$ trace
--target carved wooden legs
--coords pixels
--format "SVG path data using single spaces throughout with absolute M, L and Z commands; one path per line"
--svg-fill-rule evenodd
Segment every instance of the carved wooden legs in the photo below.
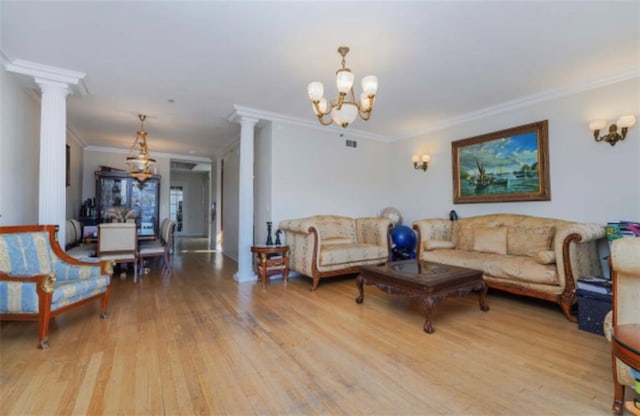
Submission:
M 355 300 L 357 304 L 362 304 L 364 299 L 364 287 L 363 289 L 364 282 L 364 278 L 360 275 L 359 274 L 356 280 L 356 286 L 359 292 L 359 294 Z
M 559 299 L 559 303 L 563 313 L 568 320 L 572 322 L 577 322 L 577 317 L 571 313 L 571 309 L 573 304 L 575 303 L 575 299 L 570 298 L 563 295 L 560 295 Z
M 49 322 L 51 318 L 51 308 L 52 292 L 47 292 L 39 291 L 39 314 L 38 318 L 39 326 L 39 340 L 38 347 L 41 349 L 48 349 L 48 334 Z
M 435 328 L 433 328 L 432 319 L 432 315 L 436 305 L 438 302 L 431 297 L 424 298 L 424 302 L 427 308 L 426 315 L 426 319 L 423 328 L 424 332 L 431 334 L 435 332 Z
M 110 294 L 110 286 L 107 286 L 107 288 L 105 292 L 102 297 L 101 304 L 101 315 L 100 315 L 102 319 L 106 319 L 108 315 L 107 308 L 108 303 Z
M 488 287 L 484 281 L 483 282 L 483 287 L 480 291 L 479 296 L 479 301 L 480 309 L 485 312 L 489 311 L 489 306 L 486 302 L 486 296 L 488 291 Z
M 315 275 L 313 277 L 313 282 L 312 286 L 310 290 L 313 291 L 315 291 L 319 285 L 320 277 L 321 276 Z
M 623 411 L 624 391 L 624 386 L 619 383 L 617 372 L 617 359 L 612 349 L 612 369 L 613 373 L 614 393 L 614 400 L 612 405 L 612 409 L 615 415 L 621 415 Z

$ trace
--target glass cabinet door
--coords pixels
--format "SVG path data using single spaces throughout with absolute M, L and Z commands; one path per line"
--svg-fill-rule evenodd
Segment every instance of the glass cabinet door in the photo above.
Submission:
M 151 179 L 141 183 L 132 178 L 131 197 L 131 208 L 137 211 L 137 222 L 139 226 L 138 235 L 151 236 L 157 235 L 158 213 L 158 199 L 159 189 L 157 180 Z
M 128 172 L 105 172 L 100 171 L 95 172 L 96 180 L 96 199 L 98 223 L 111 222 L 136 222 L 139 236 L 158 236 L 159 218 L 159 188 L 160 177 L 156 175 L 142 183 L 128 176 Z

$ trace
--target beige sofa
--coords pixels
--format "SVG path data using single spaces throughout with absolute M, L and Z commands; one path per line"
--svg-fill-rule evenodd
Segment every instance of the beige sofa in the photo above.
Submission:
M 602 275 L 596 240 L 605 237 L 604 227 L 597 224 L 578 223 L 542 217 L 508 214 L 494 214 L 467 218 L 453 222 L 447 219 L 425 219 L 413 222 L 413 227 L 418 233 L 417 257 L 423 260 L 481 270 L 488 286 L 509 292 L 557 302 L 568 319 L 576 322 L 576 317 L 571 314 L 571 308 L 576 300 L 575 290 L 577 278 L 586 275 Z
M 302 274 L 313 278 L 312 290 L 316 289 L 321 278 L 360 272 L 358 266 L 385 263 L 389 258 L 390 250 L 389 233 L 392 223 L 386 218 L 355 218 L 332 215 L 317 215 L 305 218 L 287 220 L 280 222 L 279 227 L 285 234 L 285 240 L 290 249 L 290 269 Z

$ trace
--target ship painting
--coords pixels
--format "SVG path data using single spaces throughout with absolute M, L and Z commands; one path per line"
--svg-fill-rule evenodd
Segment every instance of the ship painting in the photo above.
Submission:
M 462 196 L 469 196 L 493 194 L 501 194 L 538 192 L 540 186 L 538 169 L 539 163 L 538 141 L 536 132 L 530 132 L 510 137 L 505 137 L 460 148 L 459 153 L 459 178 Z

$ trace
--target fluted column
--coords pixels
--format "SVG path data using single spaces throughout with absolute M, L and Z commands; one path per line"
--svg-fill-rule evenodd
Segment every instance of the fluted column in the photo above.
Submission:
M 40 130 L 38 220 L 39 224 L 48 224 L 59 225 L 58 240 L 63 248 L 65 240 L 66 194 L 66 97 L 71 92 L 70 85 L 77 85 L 85 77 L 84 73 L 78 72 L 17 59 L 6 65 L 7 70 L 11 72 L 32 77 L 41 90 L 41 111 Z M 86 90 L 86 86 L 80 84 L 80 90 Z
M 259 119 L 241 116 L 240 121 L 241 128 L 240 145 L 239 190 L 238 235 L 238 271 L 234 274 L 234 279 L 240 282 L 251 281 L 256 281 L 256 275 L 253 270 L 252 255 L 250 250 L 253 243 L 254 201 L 253 176 L 254 164 L 254 146 L 255 126 Z
M 66 200 L 66 115 L 66 97 L 69 93 L 68 84 L 40 79 L 35 79 L 42 92 L 41 105 L 40 136 L 39 181 L 39 202 L 38 219 L 40 224 L 59 224 L 58 240 L 63 248 L 65 240 Z

